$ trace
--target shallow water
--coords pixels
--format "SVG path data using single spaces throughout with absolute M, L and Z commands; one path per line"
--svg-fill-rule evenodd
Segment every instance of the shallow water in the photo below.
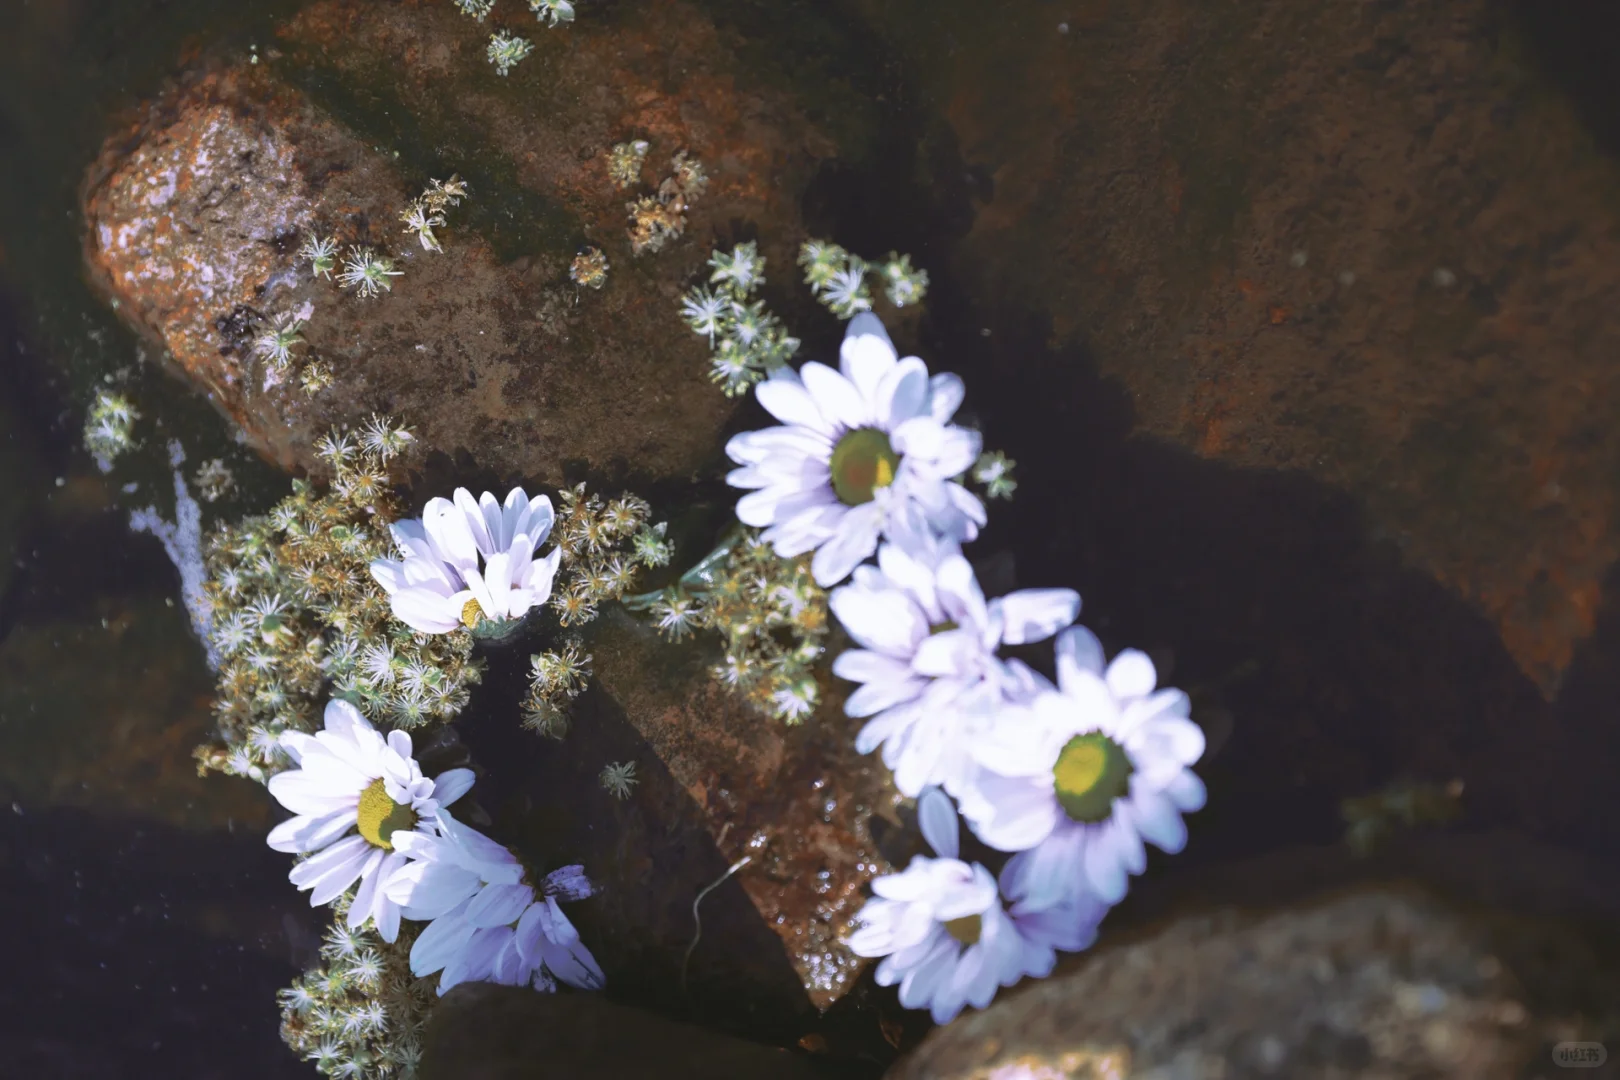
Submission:
M 1496 856 L 1522 842 L 1573 857 L 1534 881 L 1494 880 L 1492 901 L 1526 910 L 1614 918 L 1620 899 L 1596 887 L 1620 875 L 1620 730 L 1612 707 L 1620 688 L 1620 450 L 1613 449 L 1620 385 L 1600 375 L 1605 340 L 1576 341 L 1534 373 L 1556 408 L 1519 407 L 1517 382 L 1490 373 L 1529 361 L 1466 336 L 1507 309 L 1520 326 L 1560 326 L 1620 298 L 1620 278 L 1520 297 L 1516 285 L 1588 244 L 1581 233 L 1546 251 L 1479 252 L 1471 239 L 1499 224 L 1450 223 L 1381 264 L 1327 268 L 1317 251 L 1347 250 L 1330 165 L 1292 227 L 1262 227 L 1263 198 L 1304 168 L 1286 156 L 1314 130 L 1313 99 L 1287 97 L 1312 58 L 1284 37 L 1259 41 L 1244 4 L 1146 4 L 1136 16 L 1097 2 L 766 4 L 715 0 L 701 5 L 741 57 L 737 83 L 799 94 L 844 152 L 821 163 L 801 199 L 807 228 L 864 252 L 907 251 L 934 276 L 926 317 L 908 330 L 927 359 L 967 380 L 971 418 L 1020 464 L 1018 499 L 998 506 L 978 552 L 1001 585 L 1073 584 L 1104 641 L 1146 647 L 1193 694 L 1213 747 L 1200 771 L 1212 793 L 1183 856 L 1152 859 L 1147 878 L 1114 919 L 1121 929 L 1218 898 L 1253 904 L 1293 894 L 1285 852 L 1341 845 L 1340 801 L 1403 779 L 1467 782 L 1461 832 L 1479 841 L 1440 877 L 1470 891 Z M 312 961 L 323 922 L 285 882 L 286 860 L 262 844 L 276 813 L 255 784 L 194 776 L 190 750 L 209 731 L 212 681 L 158 542 L 128 531 L 130 509 L 173 509 L 165 442 L 179 437 L 192 465 L 221 456 L 240 488 L 207 511 L 220 520 L 266 508 L 285 484 L 83 284 L 80 182 L 119 116 L 199 56 L 263 49 L 298 3 L 8 2 L 0 54 L 0 343 L 0 807 L 0 892 L 13 946 L 10 1008 L 0 1011 L 0 1073 L 49 1077 L 272 1077 L 313 1075 L 280 1045 L 273 994 Z M 1441 163 L 1409 192 L 1391 181 L 1387 224 L 1445 182 L 1470 195 L 1514 186 L 1490 133 L 1572 116 L 1550 153 L 1578 164 L 1567 191 L 1620 219 L 1612 14 L 1526 3 L 1486 6 L 1460 39 L 1491 43 L 1490 106 L 1436 74 L 1434 116 L 1410 119 L 1415 146 L 1460 114 L 1483 116 L 1478 158 Z M 1314 327 L 1290 345 L 1288 377 L 1276 376 L 1263 338 L 1222 367 L 1220 329 L 1243 316 L 1206 300 L 1216 281 L 1248 296 L 1246 258 L 1267 243 L 1284 259 L 1296 236 L 1321 287 L 1307 299 L 1261 297 L 1255 325 Z M 523 766 L 496 787 L 503 802 L 588 789 L 595 769 L 547 758 L 504 728 L 462 724 L 474 755 Z M 116 371 L 158 427 L 107 477 L 79 446 L 85 402 Z M 621 998 L 786 1044 L 814 1023 L 795 1012 L 711 997 L 697 1006 L 650 977 Z M 1309 335 L 1380 323 L 1355 297 L 1397 304 L 1381 273 L 1426 298 L 1399 355 L 1356 358 Z M 857 1076 L 891 1053 L 866 986 L 826 1023 Z M 1180 104 L 1150 121 L 1152 147 L 1124 154 L 1131 63 L 1146 82 L 1173 71 Z M 443 146 L 410 144 L 384 106 L 332 87 L 321 102 L 359 130 L 432 164 Z M 574 752 L 592 762 L 649 753 L 615 706 L 600 704 Z M 648 493 L 686 511 L 695 536 L 725 518 L 718 460 L 711 474 Z M 1405 439 L 1334 395 L 1370 384 L 1399 384 Z M 495 230 L 516 250 L 561 228 L 515 194 L 489 215 L 535 215 Z M 1387 75 L 1431 46 L 1369 34 L 1359 70 Z M 714 898 L 739 947 L 770 938 L 735 891 Z M 646 829 L 562 807 L 555 817 L 563 848 L 593 829 Z M 495 669 L 468 716 L 512 696 L 522 672 Z M 635 4 L 586 0 L 580 16 L 634 26 Z M 711 880 L 728 861 L 710 850 L 682 853 L 696 880 Z M 1489 212 L 1537 221 L 1554 200 Z M 1141 254 L 1161 213 L 1168 254 Z M 1154 268 L 1156 291 L 1108 275 Z M 1117 158 L 1132 164 L 1100 179 L 1087 163 Z M 835 340 L 825 326 L 805 332 L 811 354 Z M 1095 78 L 1087 73 L 1128 47 L 1142 50 Z M 1517 487 L 1520 466 L 1542 486 L 1527 497 Z M 1249 432 L 1237 448 L 1216 429 Z

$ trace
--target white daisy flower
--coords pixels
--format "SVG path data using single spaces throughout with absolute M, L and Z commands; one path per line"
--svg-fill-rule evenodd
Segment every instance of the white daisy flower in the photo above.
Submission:
M 439 994 L 464 981 L 488 981 L 550 990 L 554 979 L 582 989 L 600 989 L 606 977 L 558 904 L 591 896 L 593 888 L 578 864 L 549 873 L 537 890 L 525 882 L 524 869 L 510 850 L 441 812 L 438 835 L 414 832 L 401 849 L 413 860 L 389 881 L 388 894 L 408 918 L 430 921 L 411 951 L 412 972 L 420 977 L 440 971 Z
M 310 855 L 291 870 L 288 878 L 301 890 L 311 890 L 311 906 L 330 903 L 359 880 L 360 886 L 348 913 L 348 926 L 358 928 L 370 917 L 386 942 L 396 940 L 401 909 L 386 897 L 383 885 L 407 862 L 397 845 L 420 829 L 430 828 L 441 807 L 452 803 L 471 787 L 474 777 L 470 769 L 450 769 L 433 781 L 425 778 L 413 756 L 410 736 L 398 730 L 383 736 L 348 702 L 334 698 L 325 709 L 324 730 L 313 735 L 294 731 L 281 733 L 281 747 L 299 767 L 273 775 L 267 784 L 271 794 L 296 816 L 272 829 L 267 842 L 274 850 Z
M 965 782 L 977 771 L 967 749 L 973 732 L 993 720 L 1009 700 L 1027 699 L 1047 683 L 1022 663 L 998 658 L 997 648 L 1042 640 L 1075 621 L 1081 605 L 1079 594 L 1069 589 L 1022 589 L 987 603 L 971 567 L 953 543 L 930 543 L 910 553 L 891 543 L 880 546 L 877 565 L 857 566 L 851 583 L 832 591 L 828 602 L 841 623 L 862 648 L 846 650 L 833 663 L 834 674 L 862 684 L 845 703 L 848 716 L 871 718 L 856 737 L 857 752 L 869 753 L 880 746 L 900 792 L 915 798 L 926 785 L 940 785 L 960 799 Z
M 390 526 L 404 560 L 377 559 L 369 566 L 374 577 L 389 594 L 394 615 L 414 629 L 428 633 L 447 633 L 463 625 L 470 628 L 517 619 L 549 599 L 561 552 L 555 547 L 546 558 L 534 559 L 534 551 L 548 536 L 555 518 L 550 501 L 544 495 L 530 499 L 522 488 L 513 488 L 502 505 L 487 491 L 475 502 L 467 488 L 457 488 L 453 501 L 435 497 L 426 504 L 422 518 L 403 521 Z
M 982 503 L 953 479 L 969 468 L 980 453 L 979 434 L 947 423 L 964 397 L 961 380 L 950 373 L 929 377 L 925 363 L 916 357 L 899 358 L 879 319 L 866 312 L 851 321 L 842 345 L 839 370 L 811 361 L 796 373 L 783 366 L 755 388 L 756 398 L 782 425 L 737 435 L 727 444 L 727 454 L 741 466 L 727 475 L 730 485 L 754 490 L 739 501 L 736 513 L 745 524 L 766 529 L 762 537 L 784 558 L 815 550 L 811 571 L 819 586 L 834 586 L 875 550 L 881 536 L 908 542 L 929 531 L 957 541 L 973 539 L 986 518 Z
M 1026 915 L 1018 908 L 1004 910 L 995 880 L 984 866 L 958 860 L 958 820 L 949 799 L 936 788 L 927 789 L 917 803 L 922 833 L 939 857 L 916 856 L 903 872 L 877 877 L 871 885 L 875 895 L 856 917 L 860 927 L 846 941 L 852 952 L 865 957 L 884 957 L 874 974 L 879 985 L 899 984 L 899 1000 L 906 1008 L 928 1008 L 937 1024 L 949 1023 L 967 1003 L 981 1009 L 988 1005 L 1000 987 L 1013 985 L 1026 975 L 1044 977 L 1055 967 L 1055 948 L 1077 950 L 1090 946 L 1106 907 L 1094 899 L 1059 910 Z
M 1059 688 L 1037 694 L 1022 722 L 1004 722 L 986 730 L 973 746 L 973 755 L 986 769 L 977 775 L 961 810 L 980 839 L 999 850 L 1017 852 L 1002 875 L 1008 894 L 1035 908 L 1061 903 L 1087 890 L 1111 905 L 1126 895 L 1128 874 L 1140 873 L 1146 864 L 1143 839 L 1170 853 L 1180 852 L 1188 838 L 1181 814 L 1202 808 L 1206 795 L 1203 783 L 1188 767 L 1201 757 L 1206 743 L 1201 729 L 1189 719 L 1188 695 L 1176 689 L 1155 690 L 1156 672 L 1148 656 L 1126 649 L 1105 666 L 1102 646 L 1089 630 L 1074 626 L 1058 636 L 1056 646 Z

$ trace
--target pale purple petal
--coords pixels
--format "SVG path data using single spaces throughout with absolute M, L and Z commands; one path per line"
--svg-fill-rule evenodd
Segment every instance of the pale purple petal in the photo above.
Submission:
M 464 795 L 473 785 L 475 778 L 473 770 L 466 768 L 453 768 L 442 773 L 435 778 L 432 796 L 441 807 L 450 805 Z
M 267 843 L 272 849 L 288 853 L 303 853 L 322 849 L 335 841 L 356 824 L 357 817 L 355 807 L 345 807 L 320 816 L 300 815 L 278 825 L 268 834 Z
M 933 375 L 929 382 L 929 413 L 935 421 L 943 424 L 948 422 L 958 409 L 965 395 L 965 388 L 962 381 L 957 375 L 947 373 Z
M 939 857 L 957 859 L 959 852 L 959 824 L 956 810 L 950 799 L 938 787 L 929 787 L 922 792 L 917 801 L 917 809 L 919 825 L 924 837 Z
M 1156 673 L 1152 662 L 1145 653 L 1134 649 L 1127 649 L 1120 652 L 1108 666 L 1105 677 L 1109 689 L 1117 698 L 1142 697 L 1152 692 L 1156 682 Z
M 765 380 L 756 386 L 755 394 L 759 404 L 783 424 L 800 426 L 832 439 L 838 429 L 821 412 L 816 402 L 799 379 L 779 377 Z
M 576 901 L 588 898 L 596 892 L 595 888 L 584 872 L 582 865 L 572 864 L 555 869 L 545 877 L 541 891 L 547 896 L 554 896 L 563 901 Z
M 801 367 L 799 373 L 805 389 L 814 400 L 820 413 L 840 428 L 853 429 L 871 425 L 873 421 L 870 404 L 865 400 L 852 382 L 836 370 L 812 360 Z
M 534 893 L 530 887 L 520 884 L 492 884 L 484 887 L 473 899 L 463 915 L 473 925 L 478 928 L 508 925 L 515 922 L 534 899 Z
M 880 510 L 874 501 L 851 509 L 843 518 L 835 535 L 816 550 L 812 563 L 812 575 L 817 584 L 824 588 L 835 585 L 847 577 L 857 564 L 873 554 L 877 547 L 880 530 Z
M 1003 619 L 1002 641 L 1010 645 L 1019 645 L 1043 640 L 1072 623 L 1079 613 L 1082 599 L 1074 589 L 1021 589 L 996 600 Z

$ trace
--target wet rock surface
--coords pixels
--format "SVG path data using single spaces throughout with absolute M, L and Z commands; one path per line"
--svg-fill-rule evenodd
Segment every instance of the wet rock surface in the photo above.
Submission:
M 285 467 L 312 467 L 312 443 L 332 425 L 384 409 L 412 424 L 428 449 L 532 483 L 560 481 L 566 463 L 615 478 L 685 478 L 719 454 L 721 428 L 733 406 L 706 382 L 704 346 L 675 316 L 680 292 L 733 220 L 757 228 L 776 265 L 788 264 L 798 238 L 795 195 L 824 140 L 800 114 L 756 88 L 744 99 L 728 73 L 735 62 L 701 13 L 681 4 L 658 5 L 632 30 L 602 23 L 535 35 L 535 54 L 503 80 L 482 56 L 488 30 L 444 4 L 315 3 L 286 25 L 262 64 L 218 67 L 182 81 L 109 143 L 86 183 L 87 261 L 94 284 L 236 422 L 259 450 Z M 660 252 L 631 256 L 624 203 L 656 187 L 678 149 L 702 160 L 711 180 L 689 215 L 686 238 Z M 389 254 L 402 272 L 388 292 L 367 300 L 314 277 L 295 251 L 312 231 Z M 309 398 L 292 374 L 277 383 L 251 346 L 275 315 L 312 310 L 296 356 L 329 363 L 336 383 Z M 455 172 L 471 182 L 471 196 L 438 231 L 445 253 L 424 252 L 397 217 L 428 180 Z M 640 187 L 619 192 L 605 175 L 606 152 L 614 142 L 641 137 L 653 143 Z M 612 267 L 603 291 L 581 290 L 568 280 L 569 262 L 587 241 L 605 249 Z
M 1567 928 L 1527 920 L 1484 917 L 1417 891 L 1365 886 L 1336 896 L 1250 915 L 1229 912 L 1183 917 L 1136 941 L 1104 947 L 1058 974 L 938 1030 L 887 1075 L 893 1080 L 999 1080 L 1043 1078 L 1156 1080 L 1282 1076 L 1503 1080 L 1551 1071 L 1550 1047 L 1558 1041 L 1598 1038 L 1602 1023 L 1592 1014 L 1616 1018 L 1612 977 Z M 1578 1005 L 1568 998 L 1574 985 L 1590 996 Z
M 616 700 L 626 717 L 701 812 L 716 848 L 730 866 L 743 862 L 735 877 L 762 919 L 777 934 L 813 1005 L 825 1009 L 845 994 L 866 963 L 847 951 L 840 939 L 864 901 L 865 883 L 888 868 L 872 835 L 874 813 L 892 820 L 899 797 L 880 762 L 853 752 L 853 737 L 861 722 L 843 717 L 835 699 L 801 725 L 788 726 L 753 710 L 711 678 L 703 647 L 673 650 L 647 628 L 617 617 L 599 633 L 595 644 L 599 685 Z
M 894 822 L 896 797 L 880 765 L 854 754 L 846 721 L 829 705 L 798 728 L 755 713 L 713 681 L 708 668 L 719 658 L 702 640 L 673 645 L 622 612 L 606 612 L 586 630 L 585 646 L 593 658 L 593 687 L 574 704 L 572 728 L 563 740 L 545 739 L 515 725 L 505 703 L 520 695 L 528 641 L 496 657 L 460 730 L 475 760 L 489 770 L 474 791 L 498 836 L 541 867 L 581 861 L 600 891 L 569 910 L 608 974 L 610 997 L 697 1022 L 790 1045 L 809 1034 L 830 1035 L 835 1051 L 850 1052 L 849 1024 L 859 1028 L 853 1044 L 879 1038 L 868 1021 L 820 1015 L 851 992 L 864 966 L 839 941 L 863 901 L 867 880 L 888 867 L 873 835 Z M 601 787 L 599 772 L 613 762 L 635 762 L 636 784 L 622 801 Z
M 594 1080 L 601 1077 L 662 1077 L 671 1080 L 806 1080 L 834 1075 L 815 1068 L 801 1055 L 716 1034 L 584 994 L 545 995 L 501 986 L 470 984 L 455 988 L 436 1006 L 424 1040 L 421 1080 Z
M 950 260 L 978 298 L 999 297 L 1042 314 L 1053 356 L 1024 364 L 1072 363 L 1076 351 L 1127 390 L 1139 430 L 1241 468 L 1298 470 L 1354 496 L 1377 535 L 1488 618 L 1520 667 L 1551 697 L 1597 618 L 1605 577 L 1620 552 L 1614 482 L 1620 451 L 1615 425 L 1617 331 L 1608 315 L 1620 297 L 1620 172 L 1550 80 L 1592 83 L 1593 71 L 1539 52 L 1535 24 L 1564 21 L 1575 36 L 1598 12 L 1485 2 L 1334 5 L 1163 0 L 1129 6 L 1097 2 L 1016 4 L 989 24 L 975 4 L 867 4 L 872 20 L 949 124 L 964 172 L 979 177 L 971 225 Z

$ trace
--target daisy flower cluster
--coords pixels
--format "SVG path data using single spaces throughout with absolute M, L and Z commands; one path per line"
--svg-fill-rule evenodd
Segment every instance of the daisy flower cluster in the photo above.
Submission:
M 234 475 L 221 458 L 214 458 L 202 463 L 193 476 L 193 482 L 203 500 L 212 503 L 223 497 L 235 488 L 236 484 Z
M 374 417 L 356 433 L 335 432 L 321 440 L 317 451 L 333 475 L 324 488 L 303 479 L 270 512 L 215 529 L 206 542 L 207 594 L 213 610 L 210 642 L 221 658 L 215 703 L 216 739 L 196 752 L 201 767 L 264 781 L 289 764 L 280 738 L 284 732 L 310 731 L 327 685 L 355 701 L 370 718 L 406 728 L 453 716 L 466 705 L 469 687 L 481 678 L 482 664 L 471 657 L 472 637 L 466 632 L 448 635 L 419 634 L 394 619 L 386 593 L 371 579 L 369 565 L 393 550 L 382 524 L 400 513 L 388 475 L 391 461 L 413 442 L 409 432 L 384 417 Z
M 522 703 L 523 725 L 539 735 L 560 739 L 566 735 L 570 725 L 570 705 L 588 687 L 592 659 L 577 640 L 567 640 L 561 647 L 531 656 L 529 688 Z
M 392 289 L 391 278 L 403 274 L 396 267 L 393 259 L 368 246 L 356 244 L 350 245 L 342 260 L 336 281 L 342 289 L 354 289 L 361 298 L 371 298 Z M 331 280 L 333 271 L 339 264 L 339 248 L 334 238 L 311 233 L 299 249 L 298 258 L 309 262 L 313 276 Z M 295 335 L 302 326 L 291 328 L 293 335 L 276 341 L 266 338 L 259 339 L 266 349 L 275 344 L 274 354 L 284 354 L 283 365 L 290 357 L 290 347 L 303 339 Z M 261 354 L 274 361 L 276 357 L 261 350 Z
M 253 348 L 255 355 L 266 362 L 270 371 L 278 377 L 292 365 L 294 347 L 303 342 L 301 332 L 307 321 L 308 316 L 302 313 L 284 312 L 273 318 L 260 334 L 255 338 Z M 271 384 L 267 376 L 267 385 Z
M 961 547 L 987 522 L 983 503 L 960 482 L 975 465 L 998 481 L 1008 477 L 987 467 L 977 433 L 950 423 L 965 393 L 956 376 L 930 373 L 920 358 L 899 356 L 879 319 L 862 311 L 849 322 L 836 369 L 816 362 L 775 372 L 754 394 L 779 425 L 734 436 L 726 450 L 737 466 L 727 481 L 745 490 L 736 512 L 782 560 L 810 557 L 811 575 L 856 646 L 835 657 L 833 672 L 858 685 L 845 703 L 846 714 L 864 720 L 856 749 L 880 753 L 901 793 L 918 799 L 919 819 L 937 856 L 878 879 L 849 946 L 860 955 L 879 957 L 878 982 L 899 985 L 900 1000 L 946 1023 L 966 1005 L 985 1006 L 1000 986 L 1051 971 L 1055 950 L 1086 948 L 1105 912 L 1125 895 L 1129 876 L 1145 869 L 1145 842 L 1174 853 L 1187 842 L 1182 815 L 1204 805 L 1205 788 L 1190 768 L 1204 752 L 1204 733 L 1190 720 L 1187 694 L 1158 686 L 1153 663 L 1134 649 L 1107 660 L 1098 638 L 1076 625 L 1081 597 L 1069 588 L 1028 589 L 987 600 Z M 957 812 L 983 844 L 1010 856 L 998 876 L 957 859 Z M 1055 682 L 1001 649 L 1050 640 L 1054 643 Z
M 399 556 L 372 559 L 368 572 L 386 595 L 393 617 L 421 638 L 467 633 L 479 641 L 500 642 L 516 637 L 530 612 L 549 603 L 563 628 L 593 620 L 601 604 L 624 597 L 642 568 L 664 565 L 671 558 L 665 523 L 650 524 L 650 507 L 643 499 L 627 494 L 607 502 L 581 485 L 559 492 L 560 517 L 546 496 L 529 497 L 523 488 L 513 488 L 501 502 L 489 491 L 476 498 L 466 489 L 457 489 L 451 499 L 430 498 L 421 517 L 389 525 Z M 570 639 L 554 650 L 532 656 L 530 688 L 523 702 L 524 725 L 541 734 L 562 737 L 568 726 L 567 708 L 587 686 L 591 659 Z M 550 539 L 553 545 L 544 556 L 537 556 L 539 547 Z
M 653 194 L 642 196 L 625 205 L 630 218 L 628 234 L 634 255 L 657 251 L 684 232 L 687 212 L 693 202 L 707 189 L 708 179 L 702 164 L 682 149 L 669 162 L 670 172 Z M 630 161 L 615 160 L 615 155 L 610 153 L 609 172 L 617 187 L 630 186 L 620 181 L 630 178 Z M 641 161 L 634 161 L 634 176 L 639 179 Z
M 372 247 L 357 245 L 350 248 L 343 261 L 342 268 L 337 277 L 338 284 L 345 289 L 354 289 L 361 298 L 372 298 L 392 288 L 391 278 L 403 274 L 395 266 L 393 258 L 377 253 Z
M 467 195 L 468 185 L 456 175 L 452 175 L 448 181 L 433 179 L 420 195 L 409 203 L 399 216 L 408 234 L 415 234 L 424 250 L 442 253 L 443 249 L 432 230 L 446 224 L 445 210 L 459 205 L 462 198 Z
M 498 31 L 490 36 L 486 49 L 486 55 L 490 64 L 495 67 L 497 74 L 503 77 L 509 74 L 510 70 L 530 54 L 533 46 L 527 39 L 510 34 L 505 31 Z
M 650 143 L 643 138 L 615 144 L 610 150 L 607 159 L 607 173 L 616 188 L 622 190 L 639 184 L 644 163 L 650 148 Z
M 301 387 L 306 394 L 313 394 L 331 384 L 330 366 L 323 360 L 312 357 L 300 366 L 295 363 L 295 348 L 304 342 L 302 332 L 313 314 L 314 304 L 306 302 L 295 311 L 278 313 L 266 325 L 253 340 L 253 353 L 263 364 L 262 388 L 268 390 L 282 382 L 298 368 Z
M 753 241 L 737 245 L 729 252 L 714 251 L 708 263 L 710 270 L 709 285 L 695 287 L 682 298 L 681 315 L 691 329 L 708 340 L 712 354 L 710 378 L 731 398 L 747 392 L 755 383 L 787 365 L 800 346 L 799 340 L 787 334 L 779 320 L 753 295 L 763 283 L 765 262 Z
M 606 284 L 609 262 L 601 249 L 594 246 L 588 246 L 577 255 L 570 265 L 569 276 L 574 283 L 582 288 L 600 289 Z
M 84 444 L 95 460 L 99 469 L 104 473 L 110 471 L 113 460 L 136 445 L 133 433 L 134 423 L 141 415 L 125 395 L 101 389 L 96 395 L 88 411 L 83 436 Z
M 356 929 L 347 926 L 352 896 L 346 892 L 332 902 L 335 920 L 320 949 L 321 962 L 278 993 L 282 1040 L 325 1076 L 408 1078 L 415 1075 L 422 1056 L 421 1040 L 435 996 L 432 980 L 413 976 L 408 956 L 420 929 L 403 923 L 394 941 L 384 941 L 372 924 Z
M 741 529 L 668 588 L 624 600 L 629 609 L 647 612 L 651 622 L 670 640 L 678 640 L 700 629 L 719 633 L 725 654 L 712 673 L 715 679 L 766 714 L 788 723 L 797 723 L 813 712 L 821 697 L 812 667 L 822 655 L 829 626 L 827 595 L 812 579 L 808 558 L 781 559 L 755 530 Z
M 801 246 L 798 262 L 804 269 L 804 279 L 817 299 L 840 319 L 847 320 L 862 312 L 873 310 L 869 279 L 876 277 L 888 302 L 898 309 L 922 302 L 930 282 L 926 271 L 912 267 L 910 256 L 893 253 L 882 263 L 871 264 L 838 245 L 823 241 L 811 240 Z
M 667 565 L 673 550 L 666 537 L 667 523 L 650 523 L 651 507 L 643 500 L 627 493 L 607 502 L 581 485 L 559 492 L 562 511 L 555 534 L 561 564 L 551 604 L 562 627 L 576 627 L 595 618 L 601 604 L 623 599 L 642 569 Z M 522 704 L 524 726 L 538 734 L 560 739 L 569 731 L 569 707 L 588 685 L 592 661 L 577 639 L 567 639 L 558 647 L 532 656 L 529 687 Z
M 325 963 L 281 993 L 284 1038 L 328 1076 L 410 1077 L 419 1058 L 420 1034 L 433 999 L 462 981 L 486 981 L 552 990 L 559 981 L 584 989 L 599 989 L 606 980 L 559 903 L 587 898 L 594 890 L 579 865 L 564 867 L 532 882 L 528 871 L 508 849 L 456 820 L 446 810 L 472 787 L 472 770 L 455 768 L 428 779 L 415 759 L 409 733 L 377 731 L 350 702 L 334 697 L 325 708 L 323 729 L 315 734 L 285 731 L 280 743 L 294 766 L 275 775 L 267 784 L 272 795 L 294 815 L 269 832 L 268 846 L 301 857 L 288 877 L 317 906 L 333 904 L 337 916 L 321 954 Z
M 573 22 L 575 16 L 575 6 L 571 0 L 528 0 L 528 6 L 539 21 L 553 28 Z M 452 0 L 459 11 L 481 22 L 494 10 L 496 0 Z
M 601 604 L 623 598 L 634 584 L 639 570 L 667 565 L 673 551 L 666 537 L 667 522 L 651 523 L 651 508 L 644 499 L 626 493 L 606 502 L 581 484 L 558 493 L 561 509 L 556 540 L 561 560 L 558 587 L 551 601 L 562 626 L 571 627 L 593 619 Z

